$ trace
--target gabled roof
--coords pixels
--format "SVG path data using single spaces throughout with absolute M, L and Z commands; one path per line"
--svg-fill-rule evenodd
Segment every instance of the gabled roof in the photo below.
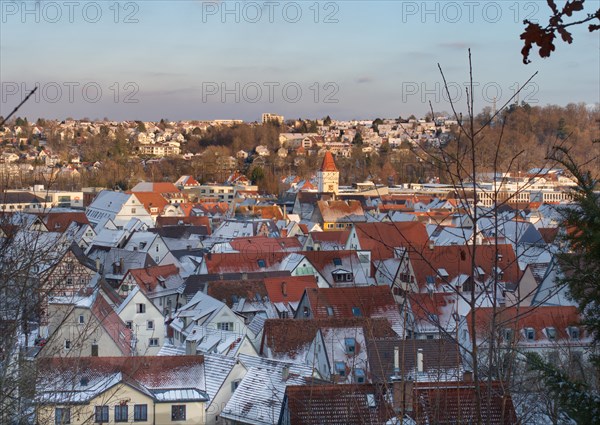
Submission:
M 177 275 L 179 272 L 178 268 L 173 264 L 164 265 L 152 266 L 143 268 L 131 269 L 128 272 L 136 282 L 141 290 L 146 293 L 155 291 L 157 286 L 168 278 Z
M 397 376 L 406 377 L 410 376 L 413 380 L 426 381 L 445 381 L 449 378 L 454 380 L 459 379 L 462 368 L 462 359 L 458 342 L 448 338 L 424 339 L 404 339 L 396 337 L 386 338 L 374 338 L 367 334 L 367 350 L 369 354 L 369 365 L 373 381 L 383 383 L 390 381 L 390 377 L 395 375 L 394 366 L 395 347 L 399 349 L 400 370 Z M 419 349 L 423 352 L 423 366 L 424 376 L 418 376 L 417 367 L 417 354 Z
M 192 356 L 163 356 L 87 357 L 69 358 L 65 357 L 45 358 L 38 359 L 40 369 L 38 379 L 39 401 L 59 403 L 68 403 L 87 402 L 113 386 L 121 383 L 132 387 L 158 401 L 170 400 L 179 401 L 191 397 L 196 401 L 208 401 L 206 388 L 205 359 L 203 355 Z
M 130 190 L 133 192 L 144 192 L 167 193 L 180 193 L 180 191 L 173 183 L 163 182 L 140 182 Z
M 274 303 L 278 303 L 299 302 L 306 288 L 316 288 L 318 287 L 316 279 L 313 275 L 308 275 L 306 276 L 294 276 L 272 277 L 264 278 L 263 282 L 270 301 Z
M 401 247 L 420 250 L 427 244 L 428 236 L 425 225 L 419 222 L 408 222 L 356 223 L 354 227 L 362 249 L 371 251 L 372 260 L 378 260 L 382 259 L 393 258 L 395 249 Z
M 262 301 L 267 294 L 264 284 L 262 280 L 214 280 L 216 281 L 209 282 L 207 291 L 208 295 L 223 302 L 231 308 L 238 300 L 243 298 L 247 300 L 255 300 L 258 295 Z
M 334 201 L 329 201 L 319 200 L 317 203 L 317 207 L 322 218 L 323 222 L 362 222 L 366 221 L 364 210 L 360 202 L 351 200 L 347 201 L 338 200 Z
M 449 425 L 459 423 L 475 423 L 479 420 L 490 425 L 514 425 L 518 423 L 512 399 L 503 389 L 505 384 L 498 382 L 491 382 L 491 400 L 485 409 L 481 409 L 481 418 L 477 418 L 476 399 L 476 391 L 475 384 L 466 382 L 452 382 L 444 383 L 436 382 L 431 384 L 421 383 L 415 383 L 414 390 L 414 398 L 415 402 L 414 411 L 412 415 L 419 424 L 424 423 L 443 425 Z M 487 394 L 487 382 L 482 384 L 481 393 Z
M 330 385 L 288 386 L 286 390 L 287 407 L 291 424 L 304 425 L 324 424 L 333 425 L 347 425 L 384 424 L 395 415 L 391 405 L 386 400 L 384 388 L 371 384 L 350 384 L 346 385 Z
M 552 343 L 546 332 L 546 328 L 554 328 L 556 332 L 556 340 L 560 339 L 565 340 L 570 338 L 568 331 L 568 327 L 575 327 L 581 330 L 581 318 L 577 308 L 573 306 L 534 306 L 530 307 L 519 307 L 499 308 L 496 313 L 496 329 L 514 329 L 514 335 L 519 335 L 522 330 L 526 328 L 531 328 L 535 330 L 534 339 L 531 343 L 541 343 L 539 342 Z M 488 307 L 476 308 L 476 315 L 478 334 L 478 339 L 489 339 L 491 326 L 493 318 L 493 309 Z M 472 335 L 470 315 L 467 321 Z M 584 340 L 584 335 L 582 331 L 580 338 Z M 519 336 L 514 338 L 518 340 Z
M 314 243 L 320 243 L 324 245 L 336 245 L 344 248 L 350 234 L 350 230 L 336 230 L 338 231 L 316 232 L 310 232 L 310 236 Z
M 253 236 L 255 237 L 239 237 L 231 240 L 230 243 L 231 247 L 235 250 L 250 255 L 260 255 L 261 253 L 280 252 L 293 252 L 301 250 L 302 246 L 298 239 L 295 238 L 279 237 Z
M 73 222 L 80 224 L 78 225 L 90 224 L 88 219 L 84 212 L 49 212 L 44 218 L 45 223 L 47 227 L 50 231 L 63 233 Z
M 343 318 L 351 318 L 356 317 L 356 311 L 353 312 L 353 308 L 360 308 L 360 316 L 369 317 L 383 309 L 384 310 L 389 308 L 396 309 L 398 308 L 391 293 L 390 287 L 384 286 L 366 286 L 364 287 L 338 288 L 315 288 L 306 290 L 305 295 L 309 300 L 312 311 L 315 318 L 326 318 L 330 317 Z M 328 313 L 328 307 L 331 307 L 333 311 L 333 316 Z
M 271 425 L 278 422 L 286 386 L 291 385 L 304 385 L 312 381 L 312 368 L 302 364 L 285 362 L 240 354 L 239 359 L 248 371 L 222 411 L 221 417 L 246 424 L 263 425 Z M 284 370 L 288 372 L 285 380 Z
M 130 356 L 132 352 L 131 342 L 133 337 L 132 330 L 128 328 L 113 309 L 104 298 L 101 294 L 98 294 L 91 308 L 91 312 L 101 324 L 107 334 L 108 334 L 118 347 L 124 356 Z
M 156 227 L 163 227 L 181 225 L 206 226 L 208 230 L 208 234 L 211 234 L 210 227 L 210 221 L 209 217 L 203 216 L 195 216 L 177 217 L 173 217 L 159 216 L 156 220 Z
M 449 283 L 459 275 L 472 276 L 471 261 L 473 250 L 473 246 L 448 245 L 450 246 L 437 246 L 424 248 L 420 251 L 408 250 L 408 254 L 417 282 L 421 288 L 425 286 L 428 279 L 436 284 Z M 496 258 L 498 259 L 497 266 L 502 272 L 502 276 L 498 278 L 499 281 L 516 284 L 521 277 L 521 273 L 513 246 L 509 244 L 499 244 L 497 245 L 477 245 L 475 253 L 475 266 L 483 271 L 485 275 L 475 276 L 476 280 L 481 282 L 495 274 Z M 447 276 L 440 275 L 442 269 L 446 270 Z
M 156 215 L 162 213 L 164 209 L 169 203 L 161 194 L 154 192 L 132 192 L 143 205 L 146 210 L 149 214 Z M 155 207 L 158 210 L 152 211 Z
M 326 151 L 323 160 L 320 170 L 320 171 L 325 172 L 338 172 L 332 153 L 330 151 Z
M 269 269 L 282 261 L 289 253 L 285 252 L 261 252 L 250 256 L 246 253 L 227 253 L 207 254 L 204 259 L 208 273 L 257 272 L 263 270 Z
M 394 331 L 399 335 L 403 335 L 404 324 L 398 306 L 395 302 L 389 286 L 356 286 L 358 287 L 328 288 L 307 289 L 302 299 L 307 298 L 314 318 L 321 319 L 330 317 L 339 318 L 367 317 L 374 318 L 386 318 Z M 297 316 L 304 313 L 298 311 Z
M 392 337 L 396 335 L 385 318 L 372 319 L 365 317 L 339 318 L 329 317 L 331 318 L 307 320 L 303 319 L 267 319 L 264 324 L 261 344 L 259 354 L 267 355 L 267 349 L 275 358 L 304 360 L 297 357 L 302 355 L 314 339 L 318 330 L 322 328 L 338 328 L 361 327 L 365 330 L 365 334 L 374 337 Z

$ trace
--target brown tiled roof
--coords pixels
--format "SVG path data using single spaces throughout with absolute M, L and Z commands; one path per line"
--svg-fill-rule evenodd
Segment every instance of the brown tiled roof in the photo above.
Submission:
M 144 206 L 144 207 L 149 214 L 158 214 L 162 213 L 164 209 L 169 203 L 160 193 L 152 192 L 135 192 L 133 193 L 136 197 Z M 152 208 L 156 208 L 156 211 L 152 211 Z
M 476 402 L 476 388 L 473 383 L 457 382 L 436 382 L 431 384 L 421 383 L 415 383 L 414 390 L 414 398 L 415 402 L 413 415 L 418 424 L 426 424 L 448 425 L 460 423 L 477 423 L 481 418 L 481 423 L 493 425 L 512 425 L 518 423 L 512 399 L 503 389 L 503 384 L 499 382 L 491 382 L 491 398 L 489 406 L 485 402 L 485 408 L 481 407 L 481 417 L 477 419 Z M 480 385 L 480 394 L 487 394 L 488 387 L 485 383 Z
M 296 425 L 313 425 L 317 424 L 342 425 L 385 424 L 394 414 L 391 406 L 386 400 L 383 388 L 372 384 L 351 384 L 347 385 L 323 385 L 301 386 L 290 386 L 286 387 L 287 405 L 290 416 L 290 423 Z
M 515 330 L 515 335 L 519 335 L 520 331 L 525 328 L 533 328 L 535 331 L 535 341 L 548 340 L 544 334 L 544 329 L 551 327 L 555 328 L 557 334 L 556 339 L 566 339 L 570 337 L 567 333 L 567 327 L 581 327 L 581 318 L 576 306 L 533 306 L 531 307 L 522 307 L 498 308 L 496 314 L 496 329 L 505 329 L 509 328 Z M 494 317 L 492 308 L 477 308 L 475 313 L 476 317 L 478 334 L 485 338 L 489 338 L 492 321 Z M 472 336 L 471 319 L 471 313 L 466 320 Z M 580 336 L 583 338 L 583 331 Z
M 417 353 L 419 349 L 423 349 L 423 370 L 434 378 L 437 371 L 442 376 L 445 370 L 460 369 L 462 360 L 457 342 L 446 338 L 430 339 L 403 339 L 396 337 L 391 338 L 367 338 L 367 347 L 371 377 L 376 382 L 389 382 L 390 377 L 394 374 L 394 355 L 395 347 L 399 347 L 400 361 L 400 376 L 406 376 L 416 370 L 417 360 Z
M 208 273 L 255 272 L 270 268 L 274 265 L 280 263 L 290 253 L 284 252 L 256 252 L 252 253 L 248 252 L 238 253 L 208 253 L 204 258 Z M 264 260 L 264 267 L 259 264 L 259 260 Z
M 206 226 L 208 230 L 208 234 L 210 234 L 210 221 L 209 217 L 203 216 L 171 217 L 159 216 L 156 221 L 156 227 L 160 227 L 180 225 Z
M 81 225 L 85 224 L 89 224 L 87 217 L 84 212 L 61 212 L 59 213 L 49 213 L 45 216 L 44 221 L 49 231 L 63 233 L 69 226 L 73 221 Z
M 333 308 L 333 317 L 340 318 L 351 318 L 356 317 L 352 308 L 359 308 L 361 316 L 369 317 L 382 309 L 392 308 L 396 309 L 397 306 L 388 286 L 364 286 L 362 287 L 345 287 L 306 289 L 306 295 L 309 300 L 312 311 L 315 318 L 325 318 L 330 317 L 328 313 L 328 307 Z
M 285 355 L 290 357 L 294 357 L 311 343 L 314 339 L 318 329 L 323 328 L 348 328 L 363 327 L 366 336 L 373 338 L 383 338 L 397 336 L 386 319 L 382 318 L 372 319 L 365 317 L 337 318 L 330 317 L 319 319 L 266 319 L 264 327 L 260 350 L 260 354 L 266 354 L 267 346 L 275 356 L 280 356 Z
M 379 260 L 383 259 L 394 258 L 394 249 L 401 247 L 412 249 L 420 250 L 427 244 L 428 238 L 428 234 L 425 225 L 419 222 L 396 222 L 392 223 L 357 223 L 354 225 L 362 249 L 371 251 L 372 260 Z
M 271 277 L 264 279 L 264 284 L 270 301 L 274 303 L 281 302 L 285 303 L 292 302 L 299 302 L 306 288 L 316 288 L 318 287 L 316 279 L 313 275 L 308 275 L 306 276 Z
M 250 255 L 257 255 L 261 253 L 265 253 L 289 251 L 299 251 L 302 246 L 297 238 L 292 238 L 282 237 L 274 238 L 263 236 L 255 236 L 253 237 L 239 237 L 230 241 L 230 245 L 237 251 Z
M 99 321 L 106 332 L 120 349 L 124 356 L 130 356 L 132 352 L 131 344 L 132 336 L 132 330 L 128 328 L 100 293 L 98 294 L 91 308 L 91 312 L 97 319 Z
M 350 230 L 335 230 L 337 231 L 317 232 L 311 232 L 310 235 L 314 242 L 332 242 L 337 243 L 344 246 L 347 241 L 350 234 Z
M 244 298 L 250 300 L 254 300 L 256 295 L 258 295 L 263 299 L 267 294 L 267 293 L 263 280 L 217 280 L 208 283 L 208 288 L 207 293 L 212 297 L 227 304 L 230 308 L 234 303 L 233 297 Z
M 540 228 L 536 229 L 541 233 L 544 242 L 549 243 L 553 243 L 557 236 L 559 231 L 558 227 L 554 228 Z
M 159 277 L 165 278 L 179 273 L 178 268 L 173 264 L 167 264 L 169 265 L 153 266 L 144 268 L 130 269 L 129 272 L 138 284 L 140 288 L 144 293 L 154 291 L 159 283 Z
M 336 201 L 329 201 L 319 200 L 317 203 L 317 207 L 324 222 L 353 221 L 351 220 L 361 218 L 364 222 L 364 211 L 360 202 L 355 200 L 345 201 L 338 200 Z
M 204 355 L 184 355 L 182 356 L 157 356 L 103 357 L 82 357 L 72 358 L 64 357 L 44 358 L 40 359 L 41 370 L 45 371 L 53 369 L 70 373 L 65 379 L 69 379 L 75 374 L 82 374 L 93 375 L 120 372 L 127 378 L 133 379 L 149 389 L 162 388 L 192 388 L 201 385 L 204 361 Z
M 420 251 L 409 250 L 408 253 L 418 285 L 424 286 L 428 276 L 435 277 L 435 284 L 447 283 L 460 274 L 469 276 L 473 274 L 471 267 L 471 261 L 473 250 L 472 246 L 451 245 L 447 246 L 435 246 L 431 250 L 428 246 Z M 490 277 L 494 272 L 496 265 L 495 260 L 498 256 L 498 266 L 504 274 L 499 280 L 516 284 L 521 277 L 522 273 L 519 269 L 514 249 L 511 244 L 499 244 L 497 245 L 478 245 L 476 249 L 475 262 L 476 267 L 480 267 L 485 272 L 485 276 L 476 278 L 480 280 Z M 444 279 L 437 272 L 442 268 L 450 275 Z
M 316 269 L 322 272 L 328 266 L 335 265 L 334 260 L 337 259 L 349 259 L 355 266 L 359 266 L 359 261 L 357 251 L 345 250 L 333 250 L 325 251 L 319 250 L 321 251 L 302 251 L 301 254 L 305 256 Z
M 251 207 L 254 214 L 259 216 L 264 219 L 272 219 L 279 220 L 283 219 L 283 213 L 280 207 L 276 205 L 262 206 L 256 206 Z

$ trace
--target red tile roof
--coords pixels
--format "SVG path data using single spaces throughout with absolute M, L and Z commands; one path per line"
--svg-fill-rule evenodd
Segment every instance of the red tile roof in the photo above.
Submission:
M 435 277 L 435 284 L 448 283 L 459 274 L 470 276 L 474 273 L 471 269 L 471 261 L 473 250 L 472 246 L 452 245 L 448 246 L 435 246 L 431 249 L 426 247 L 419 251 L 415 250 L 409 250 L 408 255 L 419 286 L 423 288 L 426 284 L 428 276 Z M 476 249 L 475 262 L 476 267 L 480 267 L 485 273 L 484 277 L 475 277 L 480 281 L 493 275 L 496 265 L 495 260 L 498 256 L 497 266 L 504 273 L 499 280 L 516 284 L 521 277 L 522 273 L 519 269 L 517 259 L 511 244 L 500 244 L 498 245 L 478 245 Z M 447 271 L 448 277 L 442 278 L 439 274 L 440 269 Z
M 225 303 L 230 307 L 232 307 L 234 303 L 234 296 L 240 298 L 244 298 L 248 300 L 254 300 L 256 295 L 259 295 L 262 300 L 267 294 L 263 281 L 259 279 L 255 280 L 217 280 L 209 282 L 208 285 L 207 294 L 216 299 Z
M 146 268 L 131 269 L 127 272 L 134 278 L 141 290 L 145 293 L 154 291 L 159 284 L 159 277 L 166 278 L 178 274 L 179 272 L 178 268 L 173 264 L 166 265 L 146 267 Z M 128 276 L 126 275 L 124 279 Z
M 402 247 L 412 250 L 420 250 L 426 246 L 429 237 L 425 225 L 419 222 L 395 222 L 393 223 L 357 223 L 354 225 L 359 242 L 362 249 L 371 251 L 371 256 L 372 260 L 379 260 L 383 259 L 394 258 L 394 248 Z
M 136 197 L 144 206 L 147 212 L 153 215 L 161 214 L 166 206 L 170 204 L 161 194 L 154 192 L 132 192 Z M 152 208 L 156 208 L 156 210 L 152 212 Z
M 181 224 L 185 225 L 198 226 L 206 226 L 209 234 L 210 234 L 210 218 L 205 216 L 197 216 L 175 217 L 171 217 L 159 216 L 156 221 L 156 227 L 172 226 Z
M 312 425 L 317 424 L 340 425 L 384 424 L 395 415 L 391 405 L 386 400 L 383 388 L 372 384 L 349 384 L 347 385 L 330 385 L 290 386 L 286 387 L 287 403 L 291 424 L 300 425 Z M 368 396 L 372 395 L 372 401 Z
M 338 172 L 332 153 L 330 151 L 326 151 L 323 160 L 320 170 L 320 171 L 325 172 Z
M 268 348 L 275 357 L 285 356 L 293 358 L 304 350 L 314 339 L 319 328 L 348 328 L 361 327 L 365 330 L 365 334 L 372 338 L 383 338 L 397 336 L 386 319 L 382 318 L 355 317 L 341 318 L 328 317 L 317 319 L 266 319 L 264 327 L 260 350 L 260 355 L 265 355 Z
M 557 334 L 556 339 L 568 339 L 567 327 L 581 327 L 581 317 L 576 307 L 572 306 L 535 306 L 531 307 L 522 307 L 498 308 L 496 314 L 496 325 L 497 329 L 514 329 L 517 336 L 521 330 L 527 328 L 533 328 L 535 331 L 535 341 L 547 340 L 544 331 L 547 328 L 554 328 Z M 475 312 L 476 316 L 478 334 L 486 338 L 490 337 L 489 332 L 490 332 L 493 316 L 493 308 L 477 308 Z M 470 314 L 467 321 L 472 336 L 472 332 Z M 583 332 L 580 337 L 583 338 Z
M 413 416 L 418 424 L 428 424 L 447 425 L 459 423 L 477 423 L 481 418 L 481 423 L 493 425 L 512 425 L 518 423 L 512 399 L 504 390 L 504 384 L 497 382 L 490 383 L 491 389 L 491 398 L 489 407 L 485 402 L 485 408 L 481 407 L 481 417 L 477 419 L 476 402 L 476 388 L 473 383 L 457 382 L 437 382 L 433 383 L 415 383 L 414 390 L 414 407 Z M 480 394 L 488 394 L 487 382 L 480 385 Z
M 312 311 L 315 318 L 326 318 L 331 317 L 328 313 L 328 307 L 333 308 L 333 317 L 340 318 L 351 318 L 356 317 L 353 308 L 360 308 L 360 316 L 370 317 L 380 311 L 388 309 L 398 309 L 390 290 L 389 286 L 363 286 L 365 287 L 333 288 L 328 288 L 306 289 L 306 295 L 309 300 Z
M 278 277 L 264 278 L 264 284 L 270 301 L 274 303 L 280 302 L 284 303 L 293 302 L 299 302 L 303 294 L 305 289 L 318 287 L 315 277 L 311 275 L 307 276 L 300 276 Z
M 84 224 L 89 224 L 87 217 L 84 212 L 61 212 L 59 213 L 49 213 L 45 216 L 44 221 L 49 231 L 63 233 L 69 226 L 73 221 L 81 225 Z
M 106 332 L 120 349 L 124 356 L 129 356 L 132 354 L 131 341 L 133 336 L 132 334 L 132 330 L 128 328 L 101 294 L 98 294 L 91 308 L 91 312 L 97 319 L 99 321 Z
M 254 237 L 239 237 L 229 241 L 232 248 L 243 253 L 250 255 L 259 255 L 260 253 L 283 252 L 299 251 L 302 246 L 298 239 L 283 237 L 274 238 L 263 236 L 256 236 Z
M 341 221 L 358 221 L 360 220 L 365 221 L 364 216 L 364 212 L 361 202 L 356 200 L 344 201 L 340 200 L 332 201 L 319 200 L 317 203 L 317 207 L 321 215 L 323 222 L 329 222 L 329 223 Z
M 127 378 L 134 379 L 149 389 L 168 388 L 194 388 L 202 385 L 204 366 L 204 355 L 184 355 L 182 356 L 141 356 L 119 357 L 83 357 L 71 358 L 65 357 L 43 358 L 39 360 L 44 366 L 43 371 L 58 370 L 72 375 L 67 375 L 66 379 L 71 378 L 73 374 L 82 373 L 92 375 L 121 372 Z
M 252 252 L 249 250 L 245 252 L 235 253 L 209 253 L 205 255 L 204 260 L 209 274 L 216 273 L 241 272 L 255 272 L 270 268 L 274 265 L 280 263 L 290 253 L 284 252 Z M 259 260 L 263 260 L 265 265 L 259 264 Z
M 310 235 L 314 243 L 315 242 L 325 242 L 336 243 L 340 245 L 345 245 L 347 241 L 350 234 L 350 230 L 342 230 L 338 231 L 316 232 L 311 232 Z

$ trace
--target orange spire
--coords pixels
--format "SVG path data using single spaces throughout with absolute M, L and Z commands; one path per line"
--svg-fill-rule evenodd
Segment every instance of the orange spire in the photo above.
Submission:
M 338 172 L 338 170 L 335 164 L 333 156 L 330 151 L 326 151 L 325 154 L 320 171 L 325 172 Z

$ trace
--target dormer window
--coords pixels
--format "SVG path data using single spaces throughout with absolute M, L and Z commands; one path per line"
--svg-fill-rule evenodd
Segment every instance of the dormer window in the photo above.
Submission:
M 327 309 L 327 314 L 328 316 L 332 316 L 334 315 L 334 311 L 332 307 L 330 306 L 328 306 Z
M 548 327 L 550 328 L 546 328 L 546 333 L 548 340 L 554 341 L 555 339 L 556 341 L 557 332 L 556 334 L 556 329 L 552 327 Z
M 507 328 L 503 330 L 503 340 L 506 342 L 512 342 L 513 340 L 513 329 Z
M 483 278 L 485 274 L 484 270 L 480 267 L 476 267 L 476 273 L 478 278 Z
M 534 341 L 535 339 L 535 329 L 531 328 L 526 328 L 525 331 L 525 335 L 527 340 L 530 341 Z
M 354 371 L 355 379 L 357 381 L 355 382 L 360 384 L 365 383 L 365 373 L 364 369 L 359 368 Z
M 264 259 L 259 259 L 257 262 L 257 263 L 260 268 L 264 268 L 266 267 L 266 263 Z
M 354 355 L 356 351 L 356 342 L 355 338 L 345 338 L 345 348 L 346 354 L 350 355 Z
M 568 328 L 568 332 L 571 339 L 575 340 L 579 340 L 580 336 L 580 332 L 578 327 L 577 327 L 572 326 Z
M 336 266 L 341 266 L 342 264 L 341 258 L 334 258 L 333 260 L 333 264 Z
M 335 373 L 341 377 L 345 377 L 346 375 L 346 366 L 344 362 L 335 362 Z
M 361 309 L 358 307 L 352 307 L 352 312 L 353 316 L 358 317 L 362 316 Z

